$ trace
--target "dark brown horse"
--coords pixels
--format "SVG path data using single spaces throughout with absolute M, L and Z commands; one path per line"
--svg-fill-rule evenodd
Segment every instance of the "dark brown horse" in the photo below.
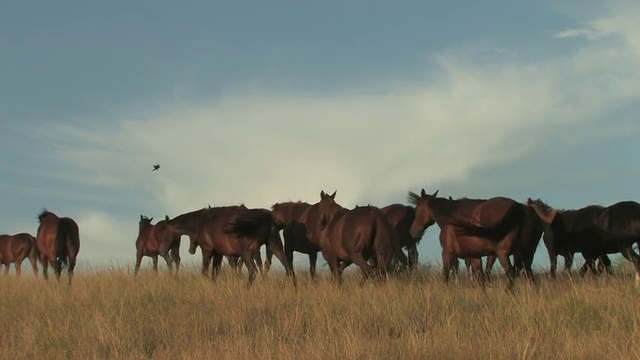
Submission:
M 579 271 L 582 276 L 589 270 L 596 274 L 595 260 L 600 256 L 613 253 L 621 253 L 625 258 L 634 263 L 637 272 L 636 279 L 640 283 L 640 256 L 632 250 L 633 245 L 640 242 L 640 204 L 634 201 L 624 201 L 602 208 L 591 206 L 576 210 L 558 210 L 550 207 L 539 199 L 535 200 L 528 199 L 527 204 L 533 208 L 542 220 L 548 224 L 553 232 L 555 246 L 567 252 L 581 252 L 585 260 L 585 266 Z
M 515 259 L 522 259 L 526 248 L 521 239 L 526 219 L 525 206 L 511 199 L 503 197 L 492 198 L 481 202 L 468 199 L 452 200 L 437 197 L 438 190 L 432 195 L 427 195 L 423 188 L 420 195 L 410 192 L 408 196 L 409 202 L 416 206 L 416 216 L 410 230 L 412 235 L 417 236 L 436 222 L 442 230 L 447 226 L 454 226 L 453 230 L 448 232 L 454 235 L 441 238 L 444 279 L 448 281 L 452 260 L 456 257 L 468 259 L 477 259 L 473 263 L 479 263 L 481 272 L 481 257 L 495 254 L 505 270 L 508 280 L 508 288 L 512 289 L 516 273 L 509 256 L 513 254 Z M 484 276 L 478 276 L 478 280 L 483 284 Z
M 21 265 L 24 259 L 28 257 L 32 267 L 35 276 L 38 277 L 38 269 L 37 265 L 38 257 L 38 253 L 36 245 L 36 239 L 31 235 L 27 233 L 21 233 L 13 235 L 0 235 L 0 266 L 5 265 L 5 273 L 9 273 L 9 267 L 11 263 L 15 263 L 16 275 L 21 276 Z
M 216 214 L 216 210 L 210 206 L 204 208 L 179 215 L 172 219 L 165 215 L 165 222 L 169 228 L 169 232 L 174 235 L 180 237 L 184 235 L 188 236 L 190 239 L 196 236 L 200 228 L 212 214 Z M 242 260 L 240 256 L 226 256 L 229 266 L 235 271 L 240 273 L 242 265 Z M 254 253 L 254 259 L 260 271 L 262 271 L 262 260 L 259 250 Z M 228 208 L 236 208 L 239 206 L 232 206 Z M 202 271 L 206 271 L 209 269 L 205 269 Z
M 318 227 L 318 238 L 321 251 L 330 268 L 334 278 L 339 285 L 341 281 L 341 268 L 340 261 L 344 261 L 346 265 L 354 263 L 362 270 L 362 283 L 372 275 L 372 268 L 367 264 L 368 260 L 373 260 L 375 264 L 375 272 L 379 279 L 386 279 L 394 254 L 406 264 L 406 257 L 398 245 L 395 233 L 385 215 L 379 208 L 372 206 L 357 207 L 351 210 L 346 209 L 335 202 L 336 191 L 330 195 L 321 190 L 319 203 L 320 213 L 320 219 Z
M 293 252 L 299 252 L 309 255 L 309 272 L 312 278 L 316 278 L 316 271 L 317 255 L 320 250 L 316 236 L 319 217 L 319 204 L 312 205 L 305 202 L 285 202 L 283 203 L 277 203 L 272 206 L 272 211 L 277 227 L 283 231 L 284 245 L 284 252 L 287 263 L 293 268 Z M 267 261 L 270 262 L 269 255 Z
M 418 263 L 418 256 L 417 245 L 421 239 L 422 235 L 415 237 L 411 235 L 409 231 L 415 217 L 415 208 L 401 204 L 391 204 L 380 209 L 386 216 L 389 222 L 393 228 L 396 234 L 396 239 L 401 247 L 407 248 L 408 258 L 408 265 L 411 270 L 415 270 Z
M 148 256 L 152 258 L 154 271 L 157 273 L 158 269 L 158 256 L 162 256 L 166 262 L 170 273 L 172 272 L 174 263 L 175 263 L 176 274 L 179 268 L 181 259 L 179 254 L 180 242 L 180 236 L 167 237 L 165 233 L 166 231 L 166 224 L 163 219 L 153 226 L 152 222 L 153 218 L 148 218 L 144 215 L 140 215 L 139 228 L 139 233 L 135 243 L 136 247 L 136 260 L 134 274 L 138 273 L 143 256 Z
M 202 273 L 206 273 L 213 259 L 213 267 L 211 275 L 214 280 L 218 276 L 223 256 L 241 256 L 245 265 L 249 270 L 249 287 L 253 283 L 257 270 L 253 257 L 262 245 L 267 245 L 270 249 L 282 263 L 286 270 L 288 275 L 292 275 L 294 284 L 296 284 L 295 278 L 284 257 L 282 243 L 273 218 L 270 211 L 266 209 L 249 209 L 243 205 L 239 206 L 214 207 L 210 209 L 210 215 L 202 225 L 195 236 L 190 236 L 190 243 L 189 252 L 195 255 L 196 247 L 200 247 L 203 258 Z M 168 225 L 169 235 L 173 231 L 171 225 Z
M 37 248 L 43 268 L 43 277 L 48 280 L 48 264 L 52 264 L 56 278 L 60 279 L 63 266 L 67 265 L 67 271 L 70 285 L 71 283 L 78 253 L 80 248 L 79 229 L 77 223 L 72 219 L 68 217 L 59 217 L 55 214 L 44 209 L 38 216 L 39 224 L 37 233 L 36 244 Z

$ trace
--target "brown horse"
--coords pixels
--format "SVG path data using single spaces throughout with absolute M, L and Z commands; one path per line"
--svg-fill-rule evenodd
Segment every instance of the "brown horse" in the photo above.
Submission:
M 596 259 L 603 255 L 614 253 L 621 253 L 625 258 L 634 263 L 637 271 L 636 279 L 640 282 L 640 255 L 634 252 L 632 246 L 640 242 L 640 204 L 634 201 L 622 201 L 607 207 L 590 206 L 576 210 L 561 210 L 553 209 L 539 199 L 535 200 L 528 199 L 527 204 L 532 207 L 542 220 L 549 225 L 553 232 L 555 246 L 567 252 L 581 252 L 585 260 L 585 264 L 580 271 L 583 276 L 590 269 L 594 275 L 598 273 L 595 264 Z
M 180 241 L 180 236 L 169 237 L 165 236 L 166 228 L 166 224 L 163 219 L 156 224 L 151 224 L 153 218 L 148 218 L 144 215 L 140 215 L 139 228 L 138 236 L 135 243 L 136 247 L 136 259 L 134 275 L 138 273 L 143 256 L 148 256 L 152 258 L 154 271 L 157 273 L 158 269 L 158 256 L 162 256 L 166 262 L 170 273 L 172 272 L 174 262 L 177 274 L 181 260 L 179 255 Z
M 336 191 L 330 195 L 321 190 L 319 203 L 320 213 L 320 221 L 318 225 L 318 238 L 321 251 L 330 268 L 334 278 L 341 285 L 341 268 L 340 261 L 344 261 L 346 265 L 354 263 L 362 270 L 362 283 L 372 275 L 372 268 L 367 264 L 368 260 L 373 260 L 375 264 L 375 272 L 379 279 L 386 279 L 387 274 L 390 269 L 392 257 L 396 255 L 406 263 L 406 257 L 401 250 L 395 237 L 396 235 L 385 215 L 379 208 L 372 206 L 357 207 L 351 210 L 346 209 L 335 202 Z
M 48 280 L 48 263 L 52 264 L 56 278 L 60 279 L 63 266 L 67 265 L 68 280 L 70 285 L 71 283 L 78 253 L 80 248 L 79 229 L 77 223 L 72 219 L 68 217 L 59 217 L 55 214 L 44 209 L 38 216 L 39 224 L 37 233 L 36 244 L 37 248 L 43 268 L 43 277 Z
M 509 256 L 513 254 L 515 259 L 522 259 L 526 248 L 525 244 L 521 241 L 521 237 L 526 219 L 524 205 L 513 200 L 503 197 L 492 198 L 482 202 L 469 199 L 452 200 L 437 197 L 438 190 L 432 195 L 427 195 L 423 188 L 420 196 L 410 191 L 408 195 L 409 202 L 416 206 L 416 216 L 410 230 L 412 235 L 417 236 L 436 222 L 442 231 L 447 226 L 453 226 L 453 230 L 447 232 L 454 235 L 441 238 L 444 280 L 448 281 L 452 260 L 456 257 L 468 259 L 475 259 L 476 269 L 481 271 L 481 257 L 496 254 L 507 275 L 509 289 L 512 289 L 515 278 L 515 269 L 512 265 Z M 478 279 L 483 285 L 485 276 L 478 275 Z M 480 263 L 479 269 L 476 263 Z
M 414 270 L 416 269 L 418 262 L 418 256 L 417 245 L 422 237 L 422 233 L 417 237 L 412 236 L 409 231 L 415 217 L 415 208 L 401 204 L 391 204 L 380 209 L 386 216 L 396 234 L 396 239 L 401 247 L 407 248 L 408 258 L 408 263 L 409 269 Z
M 0 266 L 5 265 L 5 274 L 9 272 L 9 267 L 11 263 L 15 263 L 16 275 L 21 276 L 21 265 L 24 259 L 28 257 L 32 267 L 35 276 L 38 277 L 38 269 L 37 265 L 38 257 L 38 253 L 36 245 L 36 239 L 31 235 L 27 233 L 21 233 L 13 235 L 0 235 Z
M 190 236 L 190 243 L 189 252 L 195 255 L 196 247 L 200 247 L 203 258 L 202 271 L 204 275 L 213 259 L 212 279 L 217 278 L 223 256 L 241 256 L 245 265 L 249 270 L 249 286 L 251 286 L 255 278 L 257 270 L 253 257 L 262 245 L 267 245 L 281 262 L 287 271 L 287 275 L 293 275 L 284 257 L 282 243 L 273 218 L 270 211 L 266 209 L 249 209 L 242 205 L 239 206 L 214 207 L 210 209 L 210 215 L 205 221 L 194 236 Z M 168 233 L 172 234 L 173 230 L 170 224 Z M 294 285 L 296 284 L 295 276 L 293 276 Z
M 210 205 L 208 207 L 193 211 L 181 214 L 172 219 L 165 215 L 165 221 L 171 234 L 180 237 L 184 235 L 188 236 L 190 239 L 196 236 L 200 228 L 213 213 L 216 213 Z M 242 262 L 241 256 L 226 256 L 229 265 L 235 272 L 241 272 Z M 262 271 L 262 261 L 259 249 L 254 255 L 254 259 L 260 271 Z M 232 208 L 236 208 L 238 206 L 232 206 Z
M 282 203 L 277 203 L 272 206 L 272 213 L 278 228 L 283 230 L 284 246 L 284 252 L 287 263 L 293 268 L 293 251 L 309 255 L 309 273 L 312 278 L 316 279 L 316 271 L 317 255 L 320 250 L 316 236 L 319 217 L 319 204 L 312 205 L 305 202 L 286 202 Z M 270 255 L 266 261 L 270 263 Z

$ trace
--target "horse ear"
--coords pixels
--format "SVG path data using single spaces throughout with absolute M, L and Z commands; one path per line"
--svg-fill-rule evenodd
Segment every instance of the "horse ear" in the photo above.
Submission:
M 320 195 L 321 199 L 325 197 L 326 194 L 325 193 L 322 189 Z
M 152 222 L 153 218 L 152 216 L 150 219 L 149 217 L 149 222 Z
M 426 192 L 423 187 L 421 190 L 421 197 L 425 197 L 426 196 Z
M 433 193 L 432 197 L 436 197 L 439 191 L 439 189 L 437 190 Z
M 140 220 L 144 219 L 143 218 L 143 216 L 141 213 L 140 215 Z
M 453 198 L 450 196 L 447 198 L 451 201 L 453 201 Z
M 168 216 L 169 215 L 165 215 L 165 221 L 168 222 L 170 220 Z
M 329 196 L 333 199 L 335 199 L 336 194 L 337 192 L 337 190 L 335 190 L 333 194 L 332 194 Z

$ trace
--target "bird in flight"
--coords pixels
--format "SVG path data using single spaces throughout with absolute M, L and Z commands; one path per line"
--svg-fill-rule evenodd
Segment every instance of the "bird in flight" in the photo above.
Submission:
M 154 164 L 153 166 L 153 170 L 151 171 L 155 171 L 159 169 L 160 167 L 160 165 L 158 164 Z

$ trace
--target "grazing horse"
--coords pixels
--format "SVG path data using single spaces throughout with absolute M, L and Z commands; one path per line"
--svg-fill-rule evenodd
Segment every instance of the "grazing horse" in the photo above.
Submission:
M 184 235 L 188 236 L 190 239 L 196 236 L 200 228 L 208 219 L 215 212 L 211 206 L 193 211 L 181 214 L 172 219 L 170 219 L 166 214 L 165 219 L 168 229 L 168 233 L 180 237 Z M 242 259 L 238 256 L 226 256 L 229 265 L 233 270 L 237 272 L 241 271 Z M 258 265 L 258 269 L 262 272 L 262 260 L 259 250 L 254 253 L 254 259 Z M 239 206 L 230 206 L 229 209 L 234 209 Z
M 277 203 L 272 206 L 272 212 L 278 228 L 283 230 L 284 246 L 284 252 L 287 263 L 293 268 L 293 251 L 308 254 L 309 260 L 309 271 L 310 275 L 314 280 L 316 277 L 316 271 L 317 255 L 320 250 L 316 236 L 319 217 L 319 204 L 312 205 L 305 202 L 286 202 L 282 203 Z M 270 258 L 266 260 L 270 262 Z
M 318 238 L 321 251 L 330 268 L 334 278 L 341 285 L 341 270 L 340 261 L 344 261 L 346 265 L 354 263 L 362 270 L 362 283 L 372 275 L 372 268 L 367 264 L 368 260 L 373 260 L 375 264 L 375 272 L 379 279 L 384 280 L 389 270 L 394 253 L 405 264 L 407 260 L 395 238 L 396 234 L 385 215 L 379 208 L 372 206 L 357 207 L 351 210 L 346 209 L 335 202 L 336 191 L 330 195 L 321 190 L 319 206 L 320 219 L 318 226 Z
M 594 274 L 598 272 L 595 267 L 595 260 L 604 254 L 620 253 L 635 265 L 637 273 L 636 280 L 640 284 L 640 256 L 633 251 L 633 245 L 640 242 L 640 204 L 634 201 L 624 201 L 602 208 L 592 206 L 576 210 L 558 210 L 550 207 L 539 199 L 535 200 L 529 199 L 527 204 L 532 207 L 542 220 L 549 225 L 553 232 L 554 242 L 557 247 L 568 252 L 581 252 L 585 260 L 585 265 L 579 270 L 582 276 L 589 270 Z
M 447 226 L 454 226 L 451 230 L 447 232 L 449 236 L 441 237 L 444 280 L 448 281 L 451 265 L 454 258 L 475 259 L 476 269 L 481 271 L 481 257 L 495 254 L 505 270 L 508 281 L 508 288 L 512 289 L 515 278 L 515 269 L 512 265 L 509 256 L 513 254 L 515 259 L 522 259 L 526 248 L 521 240 L 521 236 L 526 219 L 524 205 L 506 197 L 495 197 L 482 202 L 469 199 L 452 200 L 437 197 L 438 190 L 432 195 L 427 195 L 423 188 L 420 195 L 409 191 L 408 196 L 409 202 L 416 206 L 416 215 L 410 231 L 413 236 L 417 236 L 436 222 L 442 231 Z M 478 280 L 484 285 L 484 276 L 478 274 Z
M 284 257 L 283 246 L 272 215 L 268 209 L 249 209 L 243 205 L 239 206 L 214 207 L 210 209 L 211 213 L 207 220 L 202 225 L 195 236 L 190 236 L 190 243 L 189 252 L 195 255 L 196 247 L 200 247 L 203 258 L 202 271 L 204 275 L 213 259 L 212 279 L 216 278 L 219 272 L 223 255 L 241 256 L 245 265 L 249 270 L 249 286 L 251 286 L 255 278 L 257 269 L 252 256 L 262 245 L 266 245 L 280 261 L 293 279 L 294 287 L 296 283 L 296 279 Z
M 37 265 L 38 257 L 38 253 L 36 245 L 36 239 L 31 235 L 27 233 L 21 233 L 13 235 L 0 235 L 0 268 L 3 264 L 5 267 L 5 274 L 9 272 L 9 267 L 11 263 L 15 263 L 16 275 L 21 276 L 21 265 L 24 259 L 28 257 L 32 267 L 35 276 L 38 277 L 38 269 Z
M 166 223 L 163 219 L 154 225 L 150 223 L 153 219 L 140 214 L 139 229 L 138 236 L 135 243 L 136 247 L 136 259 L 134 275 L 138 273 L 143 256 L 148 256 L 152 258 L 154 271 L 157 273 L 158 269 L 158 256 L 162 256 L 166 262 L 170 273 L 172 272 L 174 262 L 177 274 L 181 261 L 179 253 L 180 241 L 180 235 L 169 237 L 165 236 L 166 228 Z
M 48 280 L 48 264 L 51 263 L 54 269 L 55 276 L 59 281 L 63 266 L 67 265 L 68 280 L 70 285 L 71 283 L 78 253 L 80 248 L 79 229 L 77 223 L 72 219 L 68 217 L 59 217 L 55 214 L 44 209 L 38 216 L 39 226 L 37 231 L 36 244 L 37 248 L 43 268 L 43 277 Z
M 415 217 L 415 208 L 401 204 L 391 204 L 380 209 L 386 216 L 396 234 L 396 239 L 401 247 L 406 248 L 408 253 L 408 265 L 410 270 L 415 270 L 418 262 L 418 256 L 417 245 L 422 237 L 422 235 L 415 237 L 410 234 L 409 230 Z

